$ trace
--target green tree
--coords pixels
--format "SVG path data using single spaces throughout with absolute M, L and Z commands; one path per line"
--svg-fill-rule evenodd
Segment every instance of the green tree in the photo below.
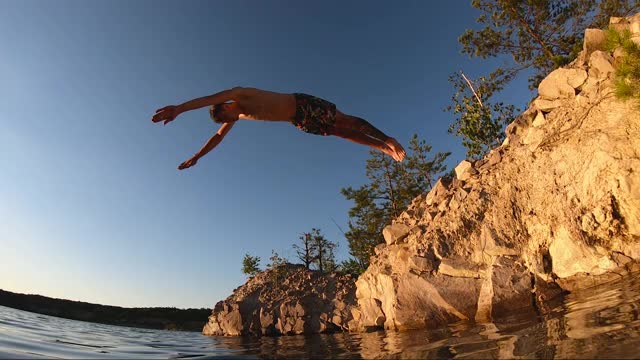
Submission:
M 351 258 L 342 264 L 352 270 L 356 262 L 362 272 L 367 267 L 375 246 L 383 242 L 382 229 L 387 225 L 405 209 L 416 196 L 430 190 L 438 175 L 445 171 L 446 167 L 443 163 L 450 153 L 437 153 L 429 157 L 431 147 L 414 134 L 409 143 L 407 156 L 403 162 L 396 162 L 377 151 L 371 151 L 371 158 L 367 160 L 366 169 L 366 174 L 370 182 L 355 189 L 351 187 L 341 189 L 341 193 L 349 200 L 353 201 L 354 205 L 349 211 L 349 230 L 344 234 L 348 241 Z
M 321 273 L 335 271 L 336 267 L 334 251 L 337 246 L 337 244 L 329 240 L 316 228 L 312 228 L 310 233 L 303 234 L 311 239 L 311 247 L 313 250 L 313 262 Z
M 314 246 L 314 243 L 312 234 L 308 232 L 302 234 L 299 238 L 301 245 L 295 244 L 292 247 L 296 250 L 296 254 L 299 260 L 304 264 L 307 269 L 310 269 L 310 265 L 315 262 L 315 254 L 316 250 Z
M 482 28 L 466 30 L 459 39 L 464 54 L 484 59 L 499 58 L 505 62 L 489 74 L 473 80 L 468 78 L 461 72 L 451 75 L 450 80 L 454 87 L 453 105 L 446 107 L 458 117 L 448 131 L 462 137 L 470 157 L 477 157 L 504 139 L 502 128 L 513 119 L 516 108 L 494 100 L 494 96 L 499 92 L 522 71 L 527 71 L 530 88 L 534 89 L 544 77 L 553 70 L 569 63 L 576 58 L 581 49 L 585 28 L 604 28 L 612 16 L 628 16 L 640 10 L 640 3 L 635 0 L 474 0 L 470 4 L 481 12 L 476 21 Z
M 496 89 L 493 80 L 481 77 L 474 81 L 469 79 L 461 72 L 450 75 L 449 80 L 456 90 L 451 99 L 453 104 L 445 108 L 459 118 L 450 125 L 448 131 L 462 138 L 462 142 L 466 149 L 468 158 L 479 159 L 491 149 L 501 144 L 505 138 L 504 131 L 505 126 L 511 122 L 519 111 L 514 105 L 506 105 L 502 102 L 492 103 L 490 98 Z
M 243 261 L 242 272 L 250 276 L 253 276 L 260 272 L 259 264 L 261 259 L 257 256 L 252 256 L 248 254 L 245 254 Z
M 361 266 L 358 261 L 353 258 L 348 258 L 350 259 L 345 260 L 340 263 L 338 267 L 338 271 L 356 276 L 360 275 L 363 271 L 364 270 Z

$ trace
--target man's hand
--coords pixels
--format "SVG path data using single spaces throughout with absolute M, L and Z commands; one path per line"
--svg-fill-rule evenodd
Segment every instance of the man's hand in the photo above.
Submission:
M 155 123 L 163 121 L 165 125 L 170 122 L 174 120 L 181 112 L 178 106 L 170 105 L 157 110 L 155 115 L 153 116 L 152 121 Z
M 178 167 L 179 170 L 183 170 L 192 166 L 196 165 L 199 158 L 197 156 L 193 156 L 193 157 L 185 161 L 181 164 Z

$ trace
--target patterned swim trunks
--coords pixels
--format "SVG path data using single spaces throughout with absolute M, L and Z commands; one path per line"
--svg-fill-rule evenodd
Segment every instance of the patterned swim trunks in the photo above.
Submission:
M 334 131 L 336 111 L 336 105 L 332 103 L 317 97 L 311 95 L 299 93 L 294 94 L 296 102 L 296 115 L 293 124 L 301 130 L 307 133 L 326 136 L 332 135 Z

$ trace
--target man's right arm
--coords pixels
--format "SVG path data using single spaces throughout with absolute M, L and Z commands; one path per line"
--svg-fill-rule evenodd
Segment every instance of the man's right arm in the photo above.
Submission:
M 223 103 L 230 100 L 236 100 L 239 94 L 243 89 L 240 87 L 234 87 L 234 88 L 222 91 L 212 95 L 207 96 L 194 99 L 177 106 L 179 113 L 217 104 Z
M 212 95 L 194 99 L 186 102 L 180 105 L 170 105 L 156 110 L 156 114 L 152 117 L 152 121 L 155 123 L 163 121 L 165 125 L 175 119 L 179 115 L 184 112 L 207 106 L 223 103 L 230 100 L 237 100 L 237 98 L 241 97 L 244 89 L 240 87 L 235 87 Z

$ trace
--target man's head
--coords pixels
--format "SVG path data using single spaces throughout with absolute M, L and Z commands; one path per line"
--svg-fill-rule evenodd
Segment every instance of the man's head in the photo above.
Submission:
M 238 120 L 240 112 L 239 108 L 235 102 L 228 102 L 226 103 L 217 104 L 211 106 L 210 111 L 210 116 L 213 121 L 220 124 L 225 123 L 232 122 Z

